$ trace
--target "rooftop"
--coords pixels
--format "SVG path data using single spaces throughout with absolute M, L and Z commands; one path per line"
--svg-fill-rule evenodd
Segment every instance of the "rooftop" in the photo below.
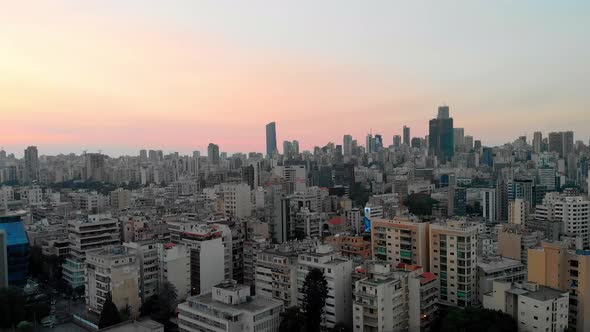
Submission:
M 261 297 L 248 297 L 247 301 L 243 303 L 234 305 L 213 300 L 212 293 L 205 294 L 189 298 L 188 301 L 194 303 L 190 308 L 198 308 L 203 307 L 219 311 L 231 316 L 237 316 L 245 311 L 253 313 L 258 313 L 267 309 L 281 306 L 281 302 L 274 300 Z
M 0 223 L 0 230 L 4 230 L 6 234 L 7 241 L 6 245 L 8 246 L 24 244 L 28 244 L 29 243 L 27 235 L 25 229 L 23 222 L 7 222 L 5 223 Z
M 508 290 L 508 292 L 518 295 L 524 296 L 540 301 L 548 301 L 557 299 L 561 297 L 566 296 L 567 292 L 565 292 L 545 286 L 540 285 L 532 283 L 527 283 L 523 284 L 517 284 L 517 287 L 514 287 Z M 533 287 L 526 287 L 531 286 Z
M 522 266 L 524 265 L 520 261 L 504 257 L 498 256 L 492 257 L 485 257 L 478 261 L 477 266 L 481 268 L 485 273 L 492 272 L 514 267 Z
M 133 321 L 129 321 L 118 324 L 100 330 L 98 331 L 121 332 L 157 332 L 164 331 L 164 325 L 150 319 L 144 319 L 146 320 Z

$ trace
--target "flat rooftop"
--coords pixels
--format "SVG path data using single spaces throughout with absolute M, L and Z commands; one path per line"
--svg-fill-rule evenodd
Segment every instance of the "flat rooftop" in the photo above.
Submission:
M 236 316 L 245 311 L 253 313 L 258 313 L 265 310 L 281 306 L 281 302 L 274 300 L 261 297 L 248 297 L 247 301 L 243 303 L 235 305 L 225 303 L 213 300 L 211 293 L 201 295 L 190 298 L 188 301 L 197 304 L 196 308 L 203 305 L 209 308 L 222 312 L 231 316 Z M 195 309 L 195 306 L 191 307 Z

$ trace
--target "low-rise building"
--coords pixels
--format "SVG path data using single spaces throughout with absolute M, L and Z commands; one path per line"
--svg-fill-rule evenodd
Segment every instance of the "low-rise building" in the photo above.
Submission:
M 502 281 L 493 281 L 493 291 L 484 295 L 483 300 L 484 308 L 492 310 L 499 310 L 513 317 L 517 322 L 519 331 L 526 332 L 546 331 L 563 332 L 568 326 L 568 315 L 569 297 L 568 293 L 555 289 L 530 282 L 522 283 L 514 283 Z
M 188 298 L 187 302 L 181 303 L 178 307 L 179 314 L 178 319 L 180 332 L 222 331 L 233 332 L 243 331 L 262 332 L 270 332 L 279 331 L 280 319 L 280 313 L 283 307 L 282 302 L 258 296 L 252 297 L 250 287 L 243 285 L 239 285 L 231 281 L 225 281 L 212 287 L 212 292 Z

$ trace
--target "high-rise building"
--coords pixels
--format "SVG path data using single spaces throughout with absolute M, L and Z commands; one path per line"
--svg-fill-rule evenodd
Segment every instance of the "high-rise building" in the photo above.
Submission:
M 585 249 L 590 248 L 590 199 L 586 196 L 569 196 L 555 192 L 551 192 L 546 194 L 542 204 L 537 206 L 535 213 L 535 217 L 544 220 L 561 223 L 561 229 L 563 234 L 576 240 Z
M 463 147 L 465 143 L 464 138 L 464 128 L 455 128 L 453 129 L 454 137 L 454 145 L 455 149 Z
M 574 133 L 571 131 L 564 132 L 553 132 L 549 133 L 548 138 L 548 152 L 557 152 L 561 158 L 566 157 L 569 153 L 574 151 Z
M 271 122 L 266 125 L 266 152 L 268 157 L 272 157 L 276 154 L 278 149 L 277 150 L 276 128 L 276 124 L 275 122 Z
M 470 151 L 474 149 L 474 140 L 473 136 L 467 135 L 465 136 L 464 137 L 464 146 L 466 151 Z
M 170 282 L 176 289 L 178 293 L 178 299 L 182 301 L 190 295 L 191 286 L 190 285 L 190 252 L 187 246 L 171 243 L 156 243 L 157 247 L 159 268 L 158 267 L 160 287 L 163 282 Z
M 440 302 L 451 306 L 466 307 L 473 305 L 476 301 L 476 281 L 477 275 L 476 271 L 477 255 L 476 256 L 478 227 L 469 223 L 451 220 L 444 224 L 430 224 L 430 271 L 438 276 L 440 280 L 440 293 L 439 298 Z
M 310 252 L 307 252 L 299 254 L 297 276 L 298 301 L 301 308 L 304 300 L 303 286 L 307 274 L 314 268 L 318 269 L 322 271 L 327 282 L 327 287 L 329 296 L 326 300 L 324 311 L 322 326 L 327 329 L 331 329 L 337 324 L 342 324 L 346 326 L 352 325 L 352 295 L 350 291 L 352 286 L 352 282 L 351 275 L 353 271 L 352 261 L 341 258 L 337 252 L 327 245 L 320 245 Z
M 448 106 L 440 106 L 438 117 L 429 121 L 429 152 L 431 156 L 436 156 L 440 163 L 444 163 L 449 162 L 452 158 L 454 154 L 454 142 L 453 119 L 449 117 L 449 110 Z
M 402 140 L 400 135 L 394 135 L 393 138 L 393 143 L 394 147 L 398 147 L 402 145 L 401 144 Z
M 138 313 L 141 305 L 140 294 L 140 264 L 139 259 L 135 250 L 122 246 L 108 246 L 103 248 L 87 252 L 86 266 L 87 282 L 86 287 L 87 301 L 88 309 L 98 314 L 102 312 L 103 305 L 109 295 L 114 303 L 118 308 L 130 308 L 131 317 L 135 317 Z
M 7 244 L 7 234 L 4 229 L 0 229 L 0 288 L 9 287 L 8 278 L 8 267 Z
M 0 215 L 0 232 L 4 235 L 0 240 L 0 279 L 0 283 L 8 282 L 6 286 L 23 287 L 25 286 L 29 277 L 29 268 L 30 246 L 29 240 L 25 228 L 24 222 L 22 219 L 24 213 L 20 212 L 13 212 Z
M 424 222 L 420 222 L 416 219 L 408 217 L 396 216 L 393 220 L 377 219 L 372 220 L 371 231 L 371 242 L 373 246 L 373 258 L 377 260 L 388 261 L 395 265 L 400 263 L 423 266 L 427 271 L 429 268 L 429 261 L 430 253 L 428 249 L 429 233 L 429 223 Z
M 533 152 L 536 154 L 540 154 L 542 151 L 542 144 L 543 146 L 542 139 L 542 133 L 540 132 L 534 132 L 533 137 Z
M 351 135 L 344 135 L 343 138 L 343 153 L 345 160 L 349 160 L 352 155 L 352 140 L 353 140 Z
M 409 146 L 410 146 L 411 135 L 410 134 L 410 127 L 404 126 L 403 127 L 403 144 Z
M 118 219 L 112 218 L 110 214 L 97 214 L 95 215 L 88 215 L 85 219 L 70 221 L 68 224 L 68 236 L 70 244 L 70 255 L 63 264 L 63 278 L 74 289 L 85 284 L 86 280 L 85 275 L 85 262 L 87 252 L 110 245 L 116 245 L 120 243 L 121 236 Z
M 353 331 L 357 332 L 370 331 L 384 332 L 389 331 L 414 331 L 418 332 L 429 331 L 430 327 L 436 316 L 437 309 L 438 280 L 434 274 L 423 271 L 422 267 L 418 266 L 373 261 L 366 264 L 359 270 L 355 271 L 361 278 L 355 282 L 353 289 L 354 293 L 353 314 Z
M 449 119 L 450 116 L 449 111 L 449 107 L 447 106 L 440 106 L 438 109 L 437 119 Z
M 492 188 L 488 189 L 482 189 L 480 192 L 481 206 L 483 214 L 484 219 L 489 222 L 493 222 L 497 220 L 496 192 L 496 190 Z
M 525 225 L 526 219 L 528 215 L 528 212 L 525 206 L 525 201 L 521 198 L 517 198 L 514 200 L 509 202 L 508 207 L 508 220 L 510 224 Z
M 24 151 L 25 167 L 23 176 L 26 183 L 28 183 L 39 180 L 39 171 L 40 165 L 39 167 L 38 151 L 36 146 L 28 146 Z
M 366 146 L 365 144 L 366 153 L 370 154 L 375 152 L 375 139 L 374 139 L 372 134 L 368 134 L 366 138 Z
M 100 153 L 86 153 L 85 156 L 85 178 L 88 182 L 89 180 L 93 181 L 105 181 L 105 160 L 106 156 Z
M 219 147 L 218 145 L 211 143 L 208 146 L 208 154 L 207 156 L 209 164 L 214 165 L 219 165 L 220 160 Z
M 568 246 L 564 243 L 560 242 L 543 242 L 541 246 L 533 249 L 529 249 L 528 280 L 535 283 L 557 289 L 564 292 L 569 292 L 569 327 L 574 330 L 580 332 L 584 332 L 590 330 L 590 251 L 580 250 L 568 250 Z
M 542 235 L 541 233 L 529 230 L 521 225 L 509 224 L 502 224 L 501 228 L 498 233 L 498 254 L 501 256 L 521 261 L 523 264 L 527 264 L 528 260 L 528 249 L 537 246 Z
M 146 150 L 145 149 L 141 149 L 143 150 L 140 150 L 139 157 L 140 162 L 147 162 L 148 159 L 148 155 Z
M 219 188 L 223 199 L 224 211 L 229 218 L 241 218 L 250 217 L 252 210 L 252 203 L 250 186 L 244 183 L 222 183 Z

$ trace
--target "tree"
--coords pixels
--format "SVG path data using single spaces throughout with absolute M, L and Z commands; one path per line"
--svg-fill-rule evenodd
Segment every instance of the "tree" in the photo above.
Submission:
M 82 297 L 85 293 L 85 285 L 80 285 L 73 289 L 73 292 L 76 297 Z
M 320 331 L 320 329 L 325 303 L 328 293 L 327 282 L 322 271 L 314 267 L 307 275 L 304 282 L 302 291 L 304 295 L 303 302 L 303 311 L 305 319 L 306 331 Z
M 25 319 L 25 297 L 21 289 L 13 287 L 6 287 L 4 288 L 0 288 L 0 328 L 14 328 L 17 324 Z
M 176 309 L 178 293 L 174 285 L 167 281 L 165 281 L 161 286 L 158 296 L 157 310 L 151 314 L 151 318 L 163 324 L 167 323 L 174 313 L 175 309 Z
M 142 317 L 151 316 L 158 308 L 158 304 L 159 300 L 158 298 L 158 294 L 154 294 L 146 299 L 140 309 L 140 316 Z
M 410 213 L 417 215 L 432 215 L 432 209 L 434 204 L 439 202 L 430 197 L 427 193 L 416 193 L 408 196 L 408 199 L 404 203 L 408 208 Z
M 99 329 L 101 329 L 115 325 L 121 323 L 121 318 L 118 310 L 116 306 L 112 301 L 112 297 L 110 293 L 107 296 L 106 301 L 104 302 L 98 325 Z
M 470 307 L 465 309 L 455 308 L 451 309 L 445 316 L 441 318 L 440 323 L 439 331 L 444 332 L 471 331 L 492 332 L 504 332 L 517 331 L 518 329 L 517 322 L 510 315 L 497 311 Z
M 177 304 L 177 300 L 178 294 L 176 288 L 170 282 L 166 281 L 161 286 L 159 293 L 151 296 L 145 300 L 140 310 L 140 316 L 144 317 L 149 316 L 150 318 L 163 324 L 168 323 L 171 317 L 174 315 Z
M 22 321 L 17 325 L 17 328 L 19 331 L 28 332 L 35 330 L 33 324 L 27 321 Z
M 121 321 L 128 321 L 131 317 L 131 307 L 127 304 L 126 306 L 119 311 L 119 316 L 120 314 Z
M 286 309 L 281 315 L 281 322 L 279 328 L 280 332 L 300 332 L 302 329 L 302 323 L 304 320 L 303 314 L 301 312 L 300 307 L 294 306 Z

